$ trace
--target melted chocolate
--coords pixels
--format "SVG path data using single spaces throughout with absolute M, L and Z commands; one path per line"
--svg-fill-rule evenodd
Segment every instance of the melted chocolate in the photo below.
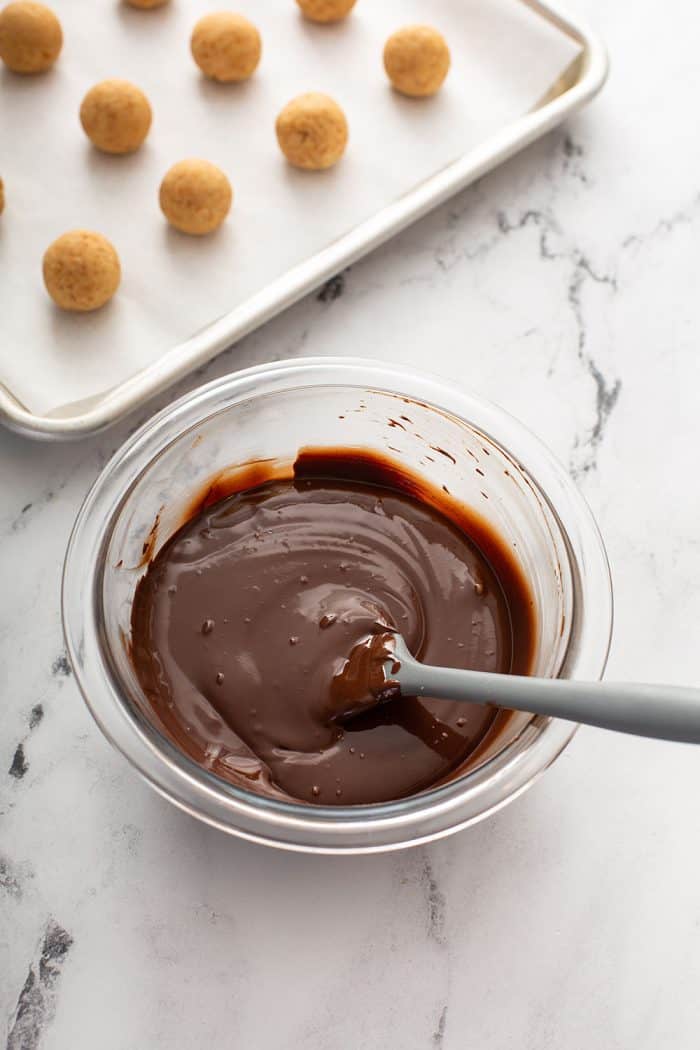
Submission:
M 445 495 L 379 457 L 350 450 L 309 450 L 298 457 L 292 477 L 280 477 L 280 465 L 257 464 L 208 487 L 186 522 L 160 550 L 137 586 L 132 613 L 132 660 L 149 705 L 148 717 L 187 755 L 229 782 L 274 797 L 327 805 L 377 803 L 414 794 L 458 774 L 499 719 L 493 708 L 429 699 L 399 698 L 340 721 L 349 696 L 356 707 L 368 680 L 368 661 L 390 648 L 391 631 L 398 630 L 419 660 L 448 666 L 527 674 L 531 663 L 534 632 L 531 594 L 507 546 L 482 520 Z

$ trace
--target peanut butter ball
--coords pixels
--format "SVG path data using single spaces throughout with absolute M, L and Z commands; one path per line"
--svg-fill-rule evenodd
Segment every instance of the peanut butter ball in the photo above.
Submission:
M 173 165 L 162 180 L 159 195 L 160 206 L 169 223 L 182 232 L 193 235 L 204 235 L 212 232 L 220 226 L 229 212 L 233 198 L 233 193 L 229 180 L 223 171 L 209 161 L 198 159 L 186 159 Z
M 147 98 L 140 89 L 128 81 L 117 79 L 109 79 L 94 85 L 84 97 L 80 110 L 81 124 L 89 139 L 99 149 L 110 154 L 123 154 L 132 152 L 139 148 L 147 136 L 152 120 L 152 111 Z
M 262 46 L 260 34 L 255 26 L 243 16 L 230 12 L 220 12 L 207 15 L 198 21 L 194 28 L 191 39 L 191 50 L 195 61 L 205 75 L 219 82 L 239 82 L 248 79 L 254 72 L 260 61 Z
M 348 139 L 348 125 L 343 111 L 333 99 L 324 94 L 312 92 L 298 96 L 288 103 L 280 113 L 276 122 L 276 133 L 281 150 L 292 165 L 307 170 L 320 170 L 329 168 L 337 162 L 344 153 Z
M 152 9 L 163 5 L 169 0 L 124 0 L 128 5 L 136 8 L 145 9 Z
M 314 22 L 327 23 L 339 21 L 346 17 L 355 5 L 356 0 L 295 0 L 305 17 Z
M 11 71 L 23 74 L 33 74 L 45 72 L 52 66 L 60 53 L 63 41 L 63 35 L 59 20 L 51 10 L 43 5 L 29 0 L 20 0 L 9 4 L 0 11 L 0 58 Z
M 85 230 L 73 230 L 62 235 L 47 248 L 43 258 L 43 277 L 49 295 L 60 308 L 69 311 L 85 312 L 97 309 L 105 304 L 114 294 L 120 284 L 121 270 L 118 255 L 111 243 L 101 234 Z
M 389 38 L 384 48 L 384 64 L 386 72 L 396 90 L 411 97 L 424 97 L 433 95 L 439 90 L 448 72 L 450 65 L 450 52 L 442 35 L 432 27 L 420 25 L 412 25 L 400 29 Z

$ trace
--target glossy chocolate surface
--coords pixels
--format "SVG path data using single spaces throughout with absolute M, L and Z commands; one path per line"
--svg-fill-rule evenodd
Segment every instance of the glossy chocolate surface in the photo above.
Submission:
M 292 478 L 262 464 L 232 474 L 225 486 L 211 486 L 193 506 L 192 515 L 159 551 L 138 586 L 132 612 L 132 658 L 155 724 L 192 759 L 230 782 L 273 797 L 325 805 L 350 805 L 381 802 L 411 795 L 456 775 L 498 722 L 493 708 L 428 699 L 398 698 L 343 722 L 337 717 L 347 697 L 338 694 L 338 681 L 348 684 L 348 656 L 387 642 L 398 629 L 417 658 L 446 666 L 527 673 L 532 659 L 534 628 L 530 591 L 506 543 L 468 510 L 378 456 L 338 449 L 305 451 L 297 458 Z

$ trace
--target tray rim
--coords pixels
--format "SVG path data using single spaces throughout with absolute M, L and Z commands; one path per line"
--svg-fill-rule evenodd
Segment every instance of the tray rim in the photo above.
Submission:
M 31 412 L 0 382 L 0 423 L 25 436 L 45 440 L 69 440 L 98 433 L 207 362 L 346 267 L 368 253 L 562 122 L 566 117 L 589 102 L 604 86 L 610 66 L 607 51 L 600 37 L 582 20 L 558 7 L 557 0 L 519 0 L 549 22 L 577 41 L 582 49 L 575 81 L 562 93 L 502 128 L 498 133 L 457 159 L 314 255 L 293 267 L 252 297 L 183 342 L 169 349 L 162 357 L 111 390 L 86 400 L 97 402 L 89 408 L 72 416 L 42 415 Z

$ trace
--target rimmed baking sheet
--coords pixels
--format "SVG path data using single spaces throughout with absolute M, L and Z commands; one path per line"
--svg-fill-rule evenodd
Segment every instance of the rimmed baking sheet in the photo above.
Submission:
M 210 6 L 194 0 L 175 0 L 154 11 L 55 0 L 64 29 L 66 46 L 54 70 L 42 77 L 0 76 L 0 163 L 8 200 L 0 224 L 0 420 L 27 434 L 51 438 L 78 436 L 104 427 L 215 354 L 540 135 L 590 99 L 603 84 L 608 66 L 603 46 L 587 29 L 540 0 L 359 0 L 351 19 L 331 27 L 304 22 L 293 0 L 242 0 L 236 6 L 258 24 L 264 40 L 263 59 L 256 75 L 245 85 L 217 85 L 203 78 L 189 57 L 191 25 Z M 41 258 L 46 245 L 64 230 L 77 227 L 100 230 L 113 241 L 122 259 L 123 283 L 114 301 L 89 316 L 61 313 L 46 296 L 41 277 Z M 279 153 L 274 133 L 275 115 L 288 99 L 309 88 L 335 96 L 347 113 L 352 136 L 345 158 L 330 172 L 309 174 L 290 169 Z M 171 163 L 186 156 L 203 156 L 222 166 L 233 183 L 236 202 L 227 223 L 211 238 L 189 238 L 168 228 L 157 206 L 158 184 Z M 87 143 L 77 118 L 81 97 L 91 84 L 107 76 L 122 76 L 139 84 L 153 102 L 154 124 L 144 148 L 129 157 L 102 156 Z M 439 26 L 450 43 L 454 65 L 442 91 L 433 99 L 414 102 L 389 89 L 380 60 L 384 41 L 395 27 L 418 20 Z

